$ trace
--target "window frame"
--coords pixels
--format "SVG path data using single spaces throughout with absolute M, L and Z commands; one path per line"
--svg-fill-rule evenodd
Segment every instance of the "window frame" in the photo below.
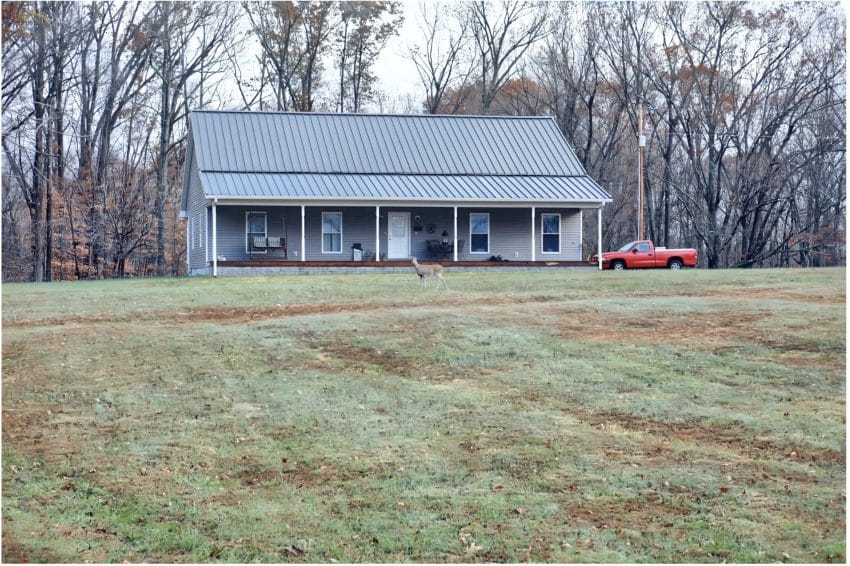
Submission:
M 187 234 L 187 239 L 189 243 L 190 250 L 194 250 L 196 246 L 195 247 L 194 232 L 194 225 L 195 219 L 193 214 L 188 217 Z
M 323 211 L 321 214 L 321 242 L 322 254 L 343 254 L 343 213 L 340 211 Z M 325 232 L 325 217 L 328 215 L 339 215 L 339 250 L 325 250 L 325 234 L 337 234 L 334 232 Z
M 263 211 L 247 210 L 245 218 L 245 254 L 253 253 L 256 254 L 260 253 L 264 254 L 267 253 L 267 249 L 259 250 L 251 250 L 251 238 L 260 235 L 260 233 L 250 231 L 250 223 L 251 215 L 262 215 L 264 222 L 264 230 L 262 234 L 264 238 L 268 237 L 268 211 Z
M 211 246 L 209 230 L 210 225 L 210 221 L 211 207 L 206 207 L 204 210 L 204 237 L 205 261 L 207 262 L 211 261 Z
M 559 213 L 541 213 L 541 254 L 558 255 L 562 253 L 562 239 L 561 235 L 562 229 L 562 215 Z M 545 232 L 545 217 L 552 216 L 557 217 L 558 221 L 558 233 L 550 232 Z M 557 236 L 557 251 L 546 251 L 546 247 L 545 240 L 546 236 Z
M 490 254 L 491 232 L 490 212 L 469 212 L 469 253 L 472 254 L 484 254 L 482 255 Z M 487 240 L 487 249 L 484 251 L 473 251 L 473 216 L 484 216 L 487 220 L 487 230 L 486 234 Z M 477 235 L 482 235 L 479 232 Z

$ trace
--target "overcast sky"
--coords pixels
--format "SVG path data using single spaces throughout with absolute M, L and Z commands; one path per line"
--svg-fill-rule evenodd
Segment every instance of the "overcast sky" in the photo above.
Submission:
M 378 59 L 375 70 L 380 82 L 379 88 L 387 94 L 389 98 L 398 100 L 400 107 L 396 109 L 400 111 L 404 109 L 403 102 L 406 98 L 411 97 L 418 102 L 425 98 L 414 63 L 407 57 L 408 47 L 418 39 L 422 32 L 419 26 L 420 12 L 418 3 L 414 1 L 406 1 L 402 3 L 405 19 L 398 35 L 392 37 Z
M 407 56 L 410 46 L 424 40 L 419 1 L 402 1 L 404 21 L 397 35 L 391 37 L 375 63 L 374 71 L 378 79 L 377 89 L 387 96 L 382 105 L 376 102 L 365 104 L 365 112 L 377 112 L 381 110 L 388 113 L 418 113 L 423 111 L 422 105 L 425 95 L 414 63 Z M 239 25 L 243 27 L 240 32 L 245 34 L 247 40 L 237 57 L 243 66 L 243 78 L 250 78 L 252 65 L 256 65 L 256 61 L 261 49 L 259 43 L 250 31 L 250 27 L 246 17 L 241 17 Z M 337 79 L 332 61 L 328 60 L 322 81 L 331 91 L 324 90 L 323 100 L 331 92 Z M 225 88 L 232 93 L 231 98 L 233 107 L 238 107 L 240 103 L 235 84 L 235 78 L 228 78 L 223 81 L 232 85 Z

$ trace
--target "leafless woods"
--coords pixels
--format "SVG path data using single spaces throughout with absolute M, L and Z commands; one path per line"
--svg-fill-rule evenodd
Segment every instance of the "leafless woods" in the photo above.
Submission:
M 637 109 L 642 106 L 647 144 L 644 171 L 645 234 L 659 244 L 696 246 L 706 267 L 844 264 L 845 232 L 845 22 L 840 3 L 658 2 L 429 2 L 404 10 L 399 2 L 114 2 L 4 2 L 2 6 L 3 91 L 2 155 L 4 280 L 43 280 L 179 274 L 185 267 L 185 230 L 177 213 L 189 109 L 201 108 L 360 112 L 379 111 L 553 116 L 586 168 L 615 198 L 603 211 L 603 247 L 615 247 L 637 235 Z M 418 21 L 417 34 L 401 39 L 408 62 L 422 80 L 416 101 L 391 100 L 381 88 L 377 59 L 406 17 Z M 588 250 L 595 249 L 595 215 L 585 215 Z

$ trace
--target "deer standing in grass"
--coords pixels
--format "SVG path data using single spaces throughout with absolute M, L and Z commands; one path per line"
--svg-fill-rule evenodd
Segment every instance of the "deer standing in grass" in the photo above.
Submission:
M 443 266 L 439 264 L 426 264 L 428 265 L 419 264 L 416 257 L 411 257 L 412 263 L 416 272 L 420 279 L 420 288 L 427 288 L 427 284 L 426 279 L 429 277 L 435 277 L 437 280 L 437 287 L 440 281 L 444 284 L 446 290 L 448 289 L 446 280 L 443 276 Z

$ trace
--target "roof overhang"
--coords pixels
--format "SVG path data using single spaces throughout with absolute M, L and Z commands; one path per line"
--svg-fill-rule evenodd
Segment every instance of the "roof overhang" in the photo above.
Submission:
M 464 200 L 384 199 L 379 200 L 371 199 L 302 199 L 283 197 L 262 197 L 242 198 L 215 195 L 206 197 L 209 201 L 216 200 L 219 206 L 256 206 L 262 204 L 272 206 L 356 206 L 360 207 L 389 206 L 448 207 L 514 208 L 521 207 L 582 208 L 593 209 L 598 208 L 613 201 L 610 199 L 595 201 L 576 201 L 572 200 L 564 201 L 539 201 L 507 200 L 500 201 L 480 200 Z
M 422 206 L 447 206 L 453 204 L 499 206 L 535 205 L 540 206 L 576 206 L 582 204 L 595 207 L 611 201 L 611 196 L 588 176 L 498 176 L 476 175 L 386 175 L 341 174 L 212 172 L 201 171 L 200 176 L 205 198 L 231 202 L 241 201 L 254 203 L 258 201 L 289 203 L 348 203 L 360 205 L 391 203 L 415 203 Z

